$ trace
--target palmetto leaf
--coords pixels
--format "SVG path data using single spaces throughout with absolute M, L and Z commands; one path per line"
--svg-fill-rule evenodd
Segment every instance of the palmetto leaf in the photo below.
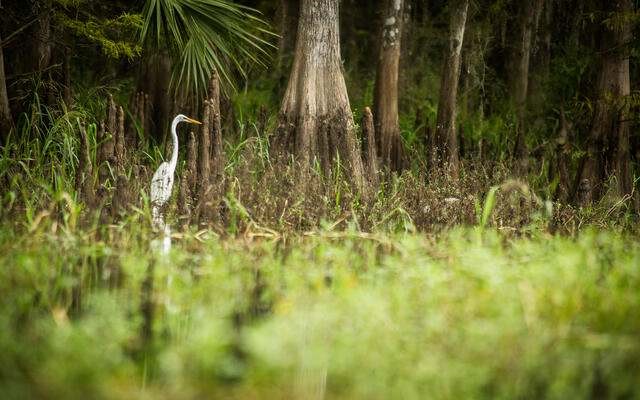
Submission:
M 269 31 L 268 24 L 259 18 L 256 10 L 236 4 L 228 0 L 146 0 L 143 12 L 144 22 L 140 40 L 159 49 L 169 50 L 173 57 L 175 67 L 171 86 L 188 94 L 202 95 L 206 89 L 208 80 L 213 70 L 217 71 L 226 87 L 233 88 L 234 84 L 232 71 L 238 71 L 242 76 L 246 76 L 245 66 L 249 63 L 264 65 L 268 57 L 268 49 L 273 46 L 265 39 L 275 35 Z

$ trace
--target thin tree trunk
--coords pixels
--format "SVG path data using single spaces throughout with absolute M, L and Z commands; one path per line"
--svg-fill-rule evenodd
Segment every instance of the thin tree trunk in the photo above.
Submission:
M 354 128 L 354 123 L 341 66 L 339 34 L 339 0 L 301 0 L 301 6 L 295 55 L 291 73 L 280 111 L 280 119 L 278 137 L 282 145 L 292 151 L 303 166 L 310 167 L 315 160 L 319 160 L 326 172 L 331 166 L 336 156 L 347 166 L 353 182 L 360 189 L 364 188 L 364 171 Z
M 202 119 L 203 123 L 200 130 L 198 167 L 198 196 L 199 200 L 203 199 L 208 189 L 211 178 L 211 158 L 210 154 L 211 146 L 211 132 L 210 128 L 211 118 L 211 107 L 208 99 L 204 101 L 204 110 Z
M 383 0 L 382 24 L 379 41 L 379 51 L 376 77 L 374 103 L 374 116 L 378 153 L 381 158 L 382 164 L 392 170 L 400 170 L 402 166 L 402 145 L 400 134 L 398 115 L 398 78 L 401 44 L 403 13 L 403 0 Z
M 528 97 L 534 101 L 533 107 L 538 107 L 544 100 L 545 93 L 544 88 L 549 78 L 550 70 L 553 22 L 555 0 L 544 0 L 539 19 L 537 32 L 533 41 L 531 58 L 532 62 L 531 71 L 529 75 L 528 93 Z
M 469 0 L 462 0 L 452 6 L 450 21 L 450 35 L 442 73 L 436 128 L 436 158 L 440 167 L 447 167 L 450 175 L 457 179 L 459 172 L 459 146 L 456 125 L 456 102 L 460 73 L 462 44 L 463 44 Z
M 213 184 L 218 183 L 222 178 L 224 166 L 224 159 L 222 133 L 220 99 L 220 86 L 218 74 L 214 71 L 211 78 L 209 88 L 210 121 L 211 137 L 211 145 L 210 154 L 211 160 L 210 164 L 211 172 L 211 179 Z
M 361 122 L 363 141 L 363 151 L 367 173 L 370 185 L 375 188 L 378 184 L 378 160 L 376 152 L 375 139 L 375 131 L 374 127 L 373 116 L 369 107 L 365 107 L 363 111 L 362 124 Z
M 623 25 L 610 27 L 603 22 L 601 36 L 601 65 L 598 84 L 598 99 L 595 104 L 594 115 L 588 139 L 587 151 L 577 176 L 574 188 L 574 200 L 583 205 L 597 200 L 603 195 L 603 185 L 608 177 L 612 175 L 616 176 L 620 196 L 630 194 L 632 190 L 632 182 L 630 170 L 630 156 L 629 143 L 630 121 L 626 99 L 630 94 L 630 78 L 629 51 L 627 47 L 631 40 L 631 29 L 627 20 L 623 19 Z M 633 9 L 631 0 L 617 0 L 606 3 L 605 11 L 621 15 L 630 13 Z
M 4 59 L 2 45 L 2 39 L 0 35 L 0 139 L 5 142 L 13 123 L 7 90 L 4 66 Z
M 565 116 L 564 110 L 562 108 L 560 118 L 560 128 L 557 140 L 556 141 L 556 159 L 555 165 L 558 181 L 558 186 L 553 199 L 563 202 L 567 202 L 570 192 L 569 163 L 570 155 L 569 126 Z M 554 176 L 550 176 L 551 180 L 556 178 L 555 173 Z
M 37 67 L 37 71 L 41 72 L 47 69 L 51 63 L 52 56 L 51 33 L 51 4 L 47 2 L 43 5 L 38 6 L 38 22 L 36 26 L 37 31 L 36 36 L 36 44 L 34 58 L 35 58 L 34 63 Z
M 514 155 L 519 162 L 521 169 L 525 171 L 528 164 L 528 152 L 524 130 L 528 92 L 529 74 L 533 40 L 536 32 L 544 0 L 521 0 L 519 5 L 520 9 L 516 30 L 515 43 L 512 54 L 511 61 L 510 87 L 516 109 L 517 118 L 516 129 L 516 141 L 514 151 Z
M 85 126 L 81 125 L 80 128 L 80 139 L 79 164 L 76 173 L 75 187 L 79 195 L 79 197 L 83 199 L 87 205 L 94 205 L 94 196 L 95 196 L 93 184 L 93 169 L 91 161 L 89 140 L 86 131 Z
M 67 108 L 71 108 L 72 104 L 71 75 L 71 50 L 65 46 L 64 53 L 63 72 L 64 86 L 63 99 L 65 104 Z

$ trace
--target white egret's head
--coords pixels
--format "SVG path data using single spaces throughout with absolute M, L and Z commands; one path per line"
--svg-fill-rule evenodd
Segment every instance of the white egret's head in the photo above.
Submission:
M 201 122 L 186 116 L 182 114 L 180 114 L 175 117 L 174 122 L 178 123 L 181 122 L 185 122 L 193 124 L 201 125 L 202 124 Z

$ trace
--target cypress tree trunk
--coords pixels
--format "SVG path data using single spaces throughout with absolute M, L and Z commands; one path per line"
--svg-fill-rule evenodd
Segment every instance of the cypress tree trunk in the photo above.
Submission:
M 36 5 L 36 13 L 38 16 L 38 22 L 36 25 L 36 45 L 34 49 L 34 64 L 37 68 L 37 72 L 41 72 L 48 68 L 51 63 L 52 55 L 51 26 L 51 3 L 47 1 L 40 4 Z
M 301 165 L 310 167 L 315 160 L 319 160 L 325 172 L 329 170 L 336 156 L 347 166 L 353 182 L 361 190 L 364 186 L 362 161 L 356 139 L 353 119 L 341 66 L 339 34 L 339 0 L 302 0 L 301 4 L 296 47 L 291 74 L 281 107 L 278 136 L 281 146 L 294 153 Z
M 456 126 L 456 103 L 461 63 L 461 53 L 466 23 L 469 0 L 462 0 L 452 5 L 450 21 L 450 32 L 449 41 L 443 67 L 437 117 L 436 132 L 436 160 L 440 167 L 447 167 L 451 176 L 457 179 L 459 172 L 459 147 Z
M 144 133 L 146 136 L 155 138 L 159 142 L 164 142 L 169 130 L 169 122 L 171 121 L 174 102 L 174 96 L 170 91 L 169 86 L 171 78 L 171 60 L 167 53 L 163 53 L 150 54 L 141 63 L 141 67 L 138 78 L 138 90 L 148 95 L 147 100 L 151 106 L 147 118 L 150 123 L 148 127 L 150 131 Z
M 554 25 L 554 0 L 545 0 L 541 10 L 538 24 L 538 28 L 533 40 L 531 57 L 532 63 L 531 70 L 529 74 L 528 96 L 533 102 L 529 102 L 533 108 L 539 107 L 544 100 L 545 94 L 544 88 L 549 79 L 551 58 L 552 36 Z
M 284 73 L 290 66 L 295 48 L 296 41 L 300 0 L 279 0 L 278 16 L 280 27 L 280 36 L 278 44 L 278 70 L 281 71 L 280 77 L 283 81 L 287 78 Z M 281 83 L 284 86 L 286 82 Z
M 630 194 L 632 190 L 632 180 L 630 170 L 630 156 L 629 143 L 630 119 L 628 115 L 628 106 L 625 100 L 630 94 L 630 78 L 629 51 L 627 47 L 631 40 L 631 28 L 627 19 L 622 17 L 622 25 L 610 26 L 603 22 L 601 34 L 601 62 L 598 83 L 598 98 L 595 104 L 594 114 L 588 138 L 587 151 L 574 184 L 574 199 L 583 204 L 587 204 L 600 198 L 603 193 L 603 184 L 610 175 L 616 176 L 620 195 Z M 628 14 L 634 9 L 630 0 L 604 1 L 606 13 Z
M 13 124 L 12 119 L 6 83 L 6 79 L 4 67 L 4 61 L 3 50 L 1 45 L 2 41 L 2 37 L 0 35 L 0 138 L 4 142 L 6 139 Z
M 398 116 L 398 78 L 401 44 L 403 13 L 403 0 L 383 0 L 382 24 L 379 41 L 379 51 L 375 86 L 374 107 L 374 114 L 376 138 L 378 153 L 381 158 L 382 165 L 396 171 L 402 168 L 402 145 L 400 134 Z
M 543 0 L 522 0 L 518 3 L 520 8 L 514 40 L 515 45 L 512 49 L 510 71 L 510 88 L 516 110 L 517 117 L 516 132 L 516 141 L 514 151 L 514 155 L 519 162 L 522 169 L 525 171 L 528 163 L 528 149 L 527 149 L 524 131 L 525 117 L 528 93 L 529 74 L 533 40 L 536 33 L 543 4 Z

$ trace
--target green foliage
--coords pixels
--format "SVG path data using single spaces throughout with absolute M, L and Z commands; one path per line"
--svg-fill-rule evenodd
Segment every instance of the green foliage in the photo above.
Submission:
M 172 81 L 174 89 L 199 96 L 206 92 L 207 85 L 212 71 L 217 71 L 227 85 L 233 86 L 232 68 L 239 71 L 242 76 L 246 76 L 245 63 L 263 65 L 268 54 L 267 50 L 271 45 L 262 37 L 272 35 L 267 28 L 267 24 L 257 16 L 257 11 L 226 0 L 146 0 L 143 12 L 144 23 L 141 33 L 141 41 L 154 46 L 159 49 L 167 49 L 174 55 L 176 67 Z
M 104 17 L 97 13 L 92 12 L 82 1 L 57 1 L 60 7 L 53 10 L 55 20 L 58 26 L 76 36 L 99 46 L 105 56 L 115 59 L 126 58 L 130 60 L 136 58 L 141 54 L 142 48 L 136 41 L 136 36 L 142 25 L 142 20 L 139 14 L 123 13 L 115 17 Z
M 96 241 L 87 233 L 51 233 L 53 220 L 47 217 L 30 233 L 16 231 L 4 224 L 0 230 L 0 384 L 7 399 L 37 396 L 38 392 L 65 398 L 204 398 L 307 397 L 319 389 L 329 398 L 588 398 L 596 388 L 605 388 L 609 398 L 638 397 L 637 376 L 640 353 L 638 314 L 640 246 L 636 238 L 610 233 L 585 232 L 575 239 L 541 235 L 508 241 L 488 230 L 480 242 L 471 230 L 453 231 L 434 240 L 420 235 L 362 234 L 356 231 L 318 231 L 305 238 L 291 237 L 286 243 L 207 239 L 187 232 L 175 241 L 170 255 L 161 258 L 148 251 L 148 235 L 135 220 L 107 236 L 109 241 Z M 146 299 L 152 299 L 153 313 L 146 314 Z M 144 339 L 143 326 L 151 326 L 151 336 Z
M 479 203 L 476 205 L 476 209 L 478 217 L 478 222 L 479 226 L 483 229 L 488 225 L 496 203 L 496 195 L 499 187 L 495 186 L 491 187 L 485 198 L 484 204 L 481 209 Z

